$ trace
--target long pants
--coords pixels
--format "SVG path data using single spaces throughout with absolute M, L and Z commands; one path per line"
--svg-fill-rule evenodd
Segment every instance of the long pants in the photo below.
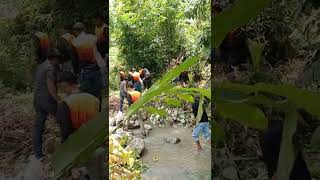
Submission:
M 120 111 L 123 112 L 123 108 L 124 100 L 126 97 L 129 106 L 130 106 L 132 102 L 131 101 L 131 97 L 128 95 L 124 95 L 120 94 Z
M 53 102 L 40 102 L 44 100 L 38 99 L 40 100 L 35 100 L 34 107 L 35 107 L 36 115 L 33 127 L 33 134 L 32 138 L 33 142 L 33 150 L 35 154 L 36 158 L 38 158 L 38 159 L 44 156 L 43 153 L 42 149 L 43 139 L 43 135 L 45 128 L 45 122 L 47 119 L 48 114 L 56 115 L 57 107 L 57 103 Z
M 198 126 L 197 124 L 193 131 L 192 136 L 195 142 L 199 141 L 199 135 L 201 131 L 203 136 L 206 140 L 209 140 L 210 139 L 210 135 L 209 122 L 200 122 L 199 124 L 198 122 Z
M 85 70 L 81 71 L 80 76 L 80 88 L 83 92 L 91 94 L 98 98 L 100 102 L 99 104 L 99 108 L 101 112 L 101 107 L 102 99 L 101 95 L 102 85 L 102 75 L 99 69 L 87 69 L 89 70 Z
M 146 78 L 143 82 L 145 88 L 148 89 L 151 87 L 151 77 L 147 77 L 149 78 Z

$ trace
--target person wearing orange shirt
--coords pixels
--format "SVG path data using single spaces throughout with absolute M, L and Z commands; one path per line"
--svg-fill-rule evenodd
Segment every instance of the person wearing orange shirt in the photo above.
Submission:
M 42 63 L 47 60 L 49 51 L 50 49 L 50 40 L 47 34 L 43 32 L 38 31 L 34 33 L 34 37 L 36 53 L 37 57 L 36 61 L 38 65 Z
M 78 129 L 84 124 L 95 117 L 99 112 L 99 103 L 100 105 L 99 99 L 92 95 L 88 93 L 84 93 L 79 90 L 77 77 L 71 72 L 64 72 L 61 76 L 60 83 L 67 95 L 63 100 L 58 106 L 56 117 L 58 122 L 60 126 L 61 138 L 62 144 L 72 133 Z
M 72 41 L 73 48 L 76 53 L 76 59 L 77 65 L 75 71 L 76 73 L 80 73 L 80 88 L 82 91 L 93 95 L 100 99 L 101 99 L 101 91 L 103 87 L 102 78 L 107 78 L 102 76 L 100 70 L 105 68 L 106 66 L 105 62 L 101 56 L 97 49 L 96 42 L 97 44 L 97 39 L 94 35 L 85 33 L 85 28 L 82 23 L 78 22 L 73 26 L 75 38 Z
M 133 89 L 134 88 L 132 84 L 128 84 L 128 98 L 129 98 L 131 103 L 130 104 L 129 106 L 138 101 L 138 100 L 141 96 L 141 93 L 140 92 Z M 140 113 L 142 112 L 138 112 L 138 115 L 139 119 L 138 117 L 139 122 L 142 135 L 146 136 L 144 129 L 144 123 L 141 115 Z M 129 126 L 129 121 L 127 121 L 124 127 L 124 130 L 127 131 Z

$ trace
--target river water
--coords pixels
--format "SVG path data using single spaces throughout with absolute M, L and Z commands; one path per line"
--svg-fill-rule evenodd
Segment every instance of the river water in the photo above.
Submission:
M 143 173 L 143 179 L 148 180 L 186 180 L 190 179 L 195 180 L 207 180 L 211 179 L 211 149 L 209 143 L 204 141 L 200 141 L 204 149 L 199 153 L 196 151 L 196 147 L 191 135 L 193 128 L 156 128 L 151 130 L 149 134 L 145 139 L 145 148 L 141 158 L 144 165 L 148 167 L 147 171 Z M 182 140 L 177 144 L 172 144 L 164 142 L 164 137 L 177 137 Z

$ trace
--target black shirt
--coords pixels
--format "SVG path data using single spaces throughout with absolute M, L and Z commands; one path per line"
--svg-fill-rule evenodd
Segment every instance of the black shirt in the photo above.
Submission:
M 195 117 L 197 116 L 199 104 L 199 100 L 195 100 L 195 101 L 192 106 L 193 113 Z M 206 112 L 204 108 L 203 109 L 203 113 L 201 118 L 200 123 L 203 122 L 208 122 L 208 117 Z

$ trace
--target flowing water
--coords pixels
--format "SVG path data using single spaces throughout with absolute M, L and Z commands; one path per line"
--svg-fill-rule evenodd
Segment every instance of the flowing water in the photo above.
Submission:
M 189 128 L 156 128 L 151 130 L 149 134 L 145 140 L 145 148 L 141 158 L 144 164 L 148 167 L 147 171 L 143 173 L 143 179 L 148 180 L 186 180 L 190 179 L 195 180 L 208 180 L 212 178 L 210 176 L 211 172 L 211 149 L 208 143 L 209 142 L 201 141 L 203 149 L 200 153 L 197 153 L 195 143 L 194 143 L 191 135 L 193 129 Z M 172 144 L 164 142 L 164 137 L 177 137 L 182 140 L 177 144 Z

